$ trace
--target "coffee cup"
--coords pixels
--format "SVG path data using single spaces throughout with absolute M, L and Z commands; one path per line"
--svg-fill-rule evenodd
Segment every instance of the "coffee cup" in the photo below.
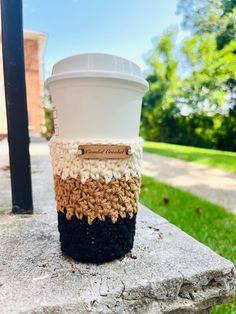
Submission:
M 142 98 L 148 87 L 147 81 L 142 77 L 140 68 L 131 61 L 116 56 L 105 54 L 90 53 L 73 56 L 62 60 L 54 65 L 51 77 L 47 79 L 45 85 L 49 90 L 52 99 L 55 134 L 49 142 L 52 161 L 58 216 L 58 224 L 61 246 L 63 252 L 79 261 L 86 262 L 103 263 L 123 256 L 133 248 L 140 182 L 142 155 L 142 139 L 138 136 L 141 112 Z

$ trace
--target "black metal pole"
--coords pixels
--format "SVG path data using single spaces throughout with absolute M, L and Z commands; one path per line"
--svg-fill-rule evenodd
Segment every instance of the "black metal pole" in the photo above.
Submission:
M 15 213 L 32 213 L 33 209 L 30 162 L 29 147 L 28 118 L 27 109 L 25 76 L 24 53 L 23 31 L 22 18 L 22 0 L 1 0 L 2 35 L 3 66 L 4 72 L 5 91 L 8 131 L 8 137 L 10 161 L 11 182 L 12 194 L 12 211 Z

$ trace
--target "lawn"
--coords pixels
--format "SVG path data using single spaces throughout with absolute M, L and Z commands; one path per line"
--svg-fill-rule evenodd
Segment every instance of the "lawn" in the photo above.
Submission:
M 216 167 L 228 171 L 232 172 L 236 172 L 236 152 L 231 152 L 209 149 L 188 146 L 169 144 L 165 143 L 153 142 L 144 142 L 144 151 L 157 154 L 184 160 L 188 161 L 192 161 L 212 167 Z
M 148 177 L 144 176 L 142 180 L 142 187 L 140 197 L 140 201 L 145 205 L 171 222 L 201 242 L 205 244 L 221 255 L 235 263 L 236 263 L 236 217 L 222 207 L 207 201 L 192 194 L 173 187 Z M 236 313 L 236 298 L 232 302 L 219 306 L 215 307 L 213 313 L 229 314 Z

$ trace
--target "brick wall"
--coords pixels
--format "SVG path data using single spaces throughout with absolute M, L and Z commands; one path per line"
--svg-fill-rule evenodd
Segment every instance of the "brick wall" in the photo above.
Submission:
M 39 44 L 37 39 L 24 39 L 25 53 L 25 61 L 26 77 L 27 99 L 28 112 L 29 122 L 29 129 L 38 133 L 41 133 L 43 129 L 43 117 L 44 119 L 43 110 L 43 104 L 41 84 L 41 70 L 42 64 L 40 64 L 39 55 Z

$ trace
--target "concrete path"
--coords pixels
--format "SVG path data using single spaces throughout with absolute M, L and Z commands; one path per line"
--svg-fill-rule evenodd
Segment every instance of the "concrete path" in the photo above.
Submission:
M 231 173 L 218 169 L 209 167 L 192 162 L 188 162 L 176 159 L 148 153 L 144 153 L 143 174 L 156 178 L 157 180 L 165 182 L 174 186 L 194 193 L 213 202 L 221 205 L 230 210 L 236 214 L 236 174 Z

